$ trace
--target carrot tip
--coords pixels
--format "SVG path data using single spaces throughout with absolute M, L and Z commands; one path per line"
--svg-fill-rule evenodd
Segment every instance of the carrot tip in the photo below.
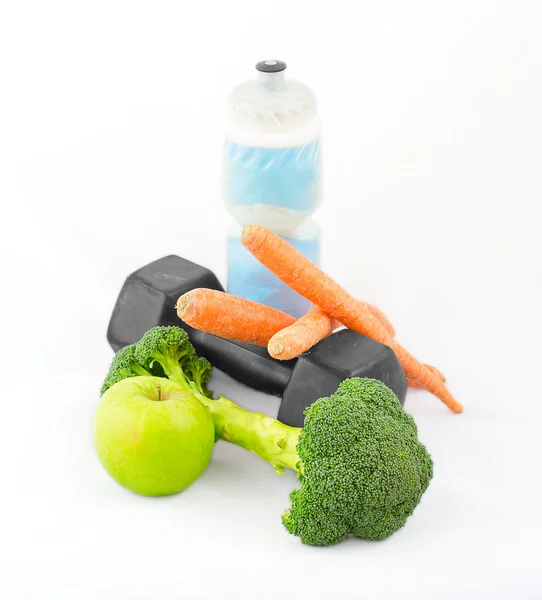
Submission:
M 246 238 L 250 236 L 253 231 L 257 226 L 255 225 L 248 225 L 243 228 L 243 229 L 241 237 L 241 240 L 245 240 Z
M 180 314 L 186 309 L 189 304 L 191 300 L 190 295 L 189 293 L 186 293 L 179 298 L 177 302 L 177 310 L 178 314 Z
M 279 343 L 273 343 L 275 344 L 270 344 L 268 347 L 268 351 L 270 355 L 274 358 L 278 358 L 281 356 L 285 349 L 283 344 Z

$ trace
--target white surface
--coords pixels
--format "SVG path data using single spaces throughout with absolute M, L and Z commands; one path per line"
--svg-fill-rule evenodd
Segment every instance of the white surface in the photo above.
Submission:
M 541 115 L 542 6 L 540 2 L 457 1 L 453 3 L 410 1 L 331 3 L 323 10 L 314 2 L 230 2 L 211 4 L 168 2 L 4 2 L 0 9 L 0 196 L 2 203 L 2 353 L 4 376 L 1 428 L 0 597 L 45 599 L 358 598 L 542 598 L 540 483 L 542 247 Z M 109 314 L 125 275 L 149 261 L 172 251 L 209 266 L 224 279 L 224 246 L 228 218 L 220 198 L 221 112 L 232 84 L 252 75 L 254 63 L 275 54 L 288 62 L 290 76 L 306 81 L 317 93 L 325 126 L 325 200 L 317 216 L 323 227 L 325 268 L 352 292 L 382 307 L 396 324 L 399 340 L 419 357 L 442 368 L 466 412 L 456 417 L 426 392 L 410 393 L 406 404 L 435 460 L 435 478 L 407 527 L 382 544 L 352 540 L 327 549 L 303 547 L 279 522 L 295 477 L 282 477 L 242 450 L 219 443 L 211 467 L 187 493 L 159 500 L 134 497 L 107 478 L 93 453 L 90 426 L 100 384 L 112 356 L 104 336 Z M 254 407 L 276 411 L 277 403 L 217 377 L 214 387 Z

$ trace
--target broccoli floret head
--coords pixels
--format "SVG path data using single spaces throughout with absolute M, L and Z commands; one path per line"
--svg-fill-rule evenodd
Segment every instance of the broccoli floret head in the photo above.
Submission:
M 166 376 L 180 383 L 184 383 L 204 395 L 208 395 L 207 384 L 210 378 L 212 366 L 205 358 L 198 357 L 186 331 L 179 327 L 173 326 L 157 326 L 146 332 L 136 345 L 135 354 L 136 361 L 145 368 L 153 368 L 159 363 Z
M 186 332 L 179 327 L 171 326 L 159 326 L 148 330 L 137 343 L 125 347 L 118 351 L 113 360 L 101 390 L 101 395 L 114 384 L 123 379 L 140 375 L 148 375 L 160 377 L 167 377 L 205 396 L 211 396 L 206 387 L 211 375 L 211 364 L 204 358 L 197 356 Z
M 159 363 L 150 367 L 144 367 L 138 363 L 135 357 L 136 344 L 131 344 L 121 349 L 115 354 L 108 373 L 101 388 L 100 395 L 102 395 L 111 387 L 116 383 L 126 378 L 141 375 L 165 376 L 163 370 Z
M 202 357 L 194 356 L 185 367 L 185 371 L 187 375 L 202 395 L 207 397 L 212 398 L 212 394 L 208 389 L 207 385 L 211 377 L 212 365 L 208 360 Z
M 305 411 L 305 423 L 298 440 L 297 450 L 301 463 L 300 475 L 301 487 L 290 494 L 291 507 L 283 516 L 283 523 L 289 532 L 300 537 L 305 544 L 324 546 L 339 542 L 350 534 L 369 540 L 383 540 L 404 525 L 425 492 L 433 473 L 433 463 L 426 449 L 417 439 L 417 428 L 412 417 L 403 410 L 396 395 L 380 381 L 366 378 L 353 378 L 344 381 L 332 396 L 319 399 Z
M 135 356 L 138 363 L 145 366 L 154 364 L 157 361 L 161 363 L 173 364 L 182 361 L 184 362 L 195 356 L 195 350 L 190 341 L 187 332 L 179 327 L 171 326 L 157 326 L 147 331 L 140 340 L 136 343 Z

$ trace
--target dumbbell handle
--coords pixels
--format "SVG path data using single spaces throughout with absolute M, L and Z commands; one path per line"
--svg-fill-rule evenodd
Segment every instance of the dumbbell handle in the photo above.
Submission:
M 282 396 L 290 379 L 296 360 L 284 361 L 277 361 L 268 354 L 267 349 L 251 344 L 232 341 L 193 329 L 180 321 L 179 325 L 186 329 L 198 354 L 208 359 L 211 364 L 233 378 L 250 387 L 269 394 Z

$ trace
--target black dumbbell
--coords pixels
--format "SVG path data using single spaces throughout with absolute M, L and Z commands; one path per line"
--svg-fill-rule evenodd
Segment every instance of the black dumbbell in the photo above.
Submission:
M 132 273 L 125 281 L 114 308 L 108 328 L 107 339 L 115 351 L 128 344 L 136 342 L 149 329 L 158 325 L 177 325 L 186 329 L 198 353 L 206 358 L 216 367 L 235 379 L 252 388 L 274 395 L 283 396 L 278 415 L 282 422 L 294 426 L 302 426 L 304 410 L 317 399 L 332 394 L 341 381 L 349 377 L 370 377 L 380 380 L 393 390 L 403 405 L 408 385 L 404 372 L 395 354 L 389 347 L 346 329 L 336 332 L 296 359 L 288 361 L 277 361 L 269 355 L 266 348 L 225 339 L 193 329 L 177 317 L 176 302 L 182 294 L 199 287 L 223 290 L 216 276 L 209 270 L 177 256 L 171 255 L 153 262 Z

